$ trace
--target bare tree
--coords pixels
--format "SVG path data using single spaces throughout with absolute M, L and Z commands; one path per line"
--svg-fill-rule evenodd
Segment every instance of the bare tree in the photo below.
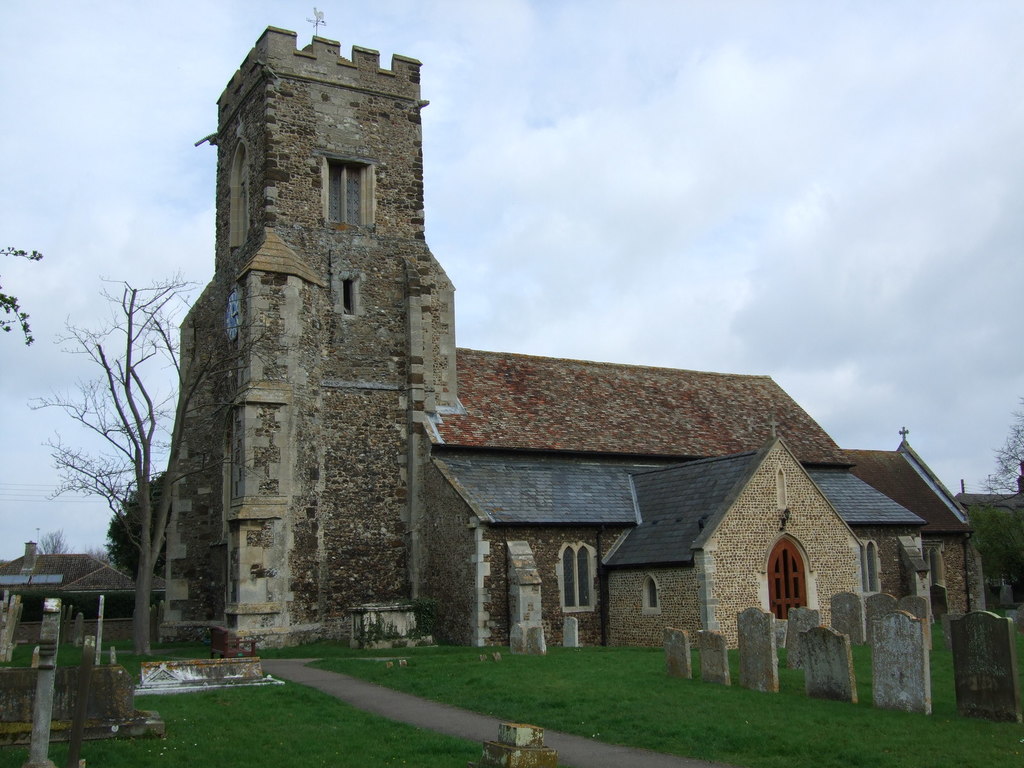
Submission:
M 138 515 L 133 535 L 139 554 L 136 582 L 133 645 L 136 653 L 150 653 L 148 612 L 155 564 L 164 545 L 174 484 L 182 478 L 181 434 L 199 385 L 215 366 L 211 357 L 201 357 L 196 343 L 186 345 L 187 360 L 179 359 L 177 323 L 186 307 L 193 285 L 177 277 L 141 289 L 122 282 L 118 293 L 107 290 L 102 292 L 111 309 L 111 319 L 97 330 L 67 324 L 64 340 L 69 352 L 85 355 L 99 370 L 97 378 L 80 383 L 74 395 L 55 395 L 35 401 L 37 407 L 59 407 L 75 422 L 100 437 L 106 448 L 95 452 L 65 444 L 59 437 L 50 442 L 53 458 L 63 480 L 60 491 L 87 493 L 103 497 L 114 515 L 121 516 L 133 505 Z M 166 493 L 152 494 L 154 478 L 162 472 Z
M 1013 413 L 1014 418 L 1004 445 L 995 451 L 996 461 L 996 471 L 987 478 L 986 486 L 993 493 L 1003 493 L 1013 495 L 1023 492 L 1019 480 L 1024 474 L 1024 397 L 1020 402 L 1021 407 Z
M 55 555 L 71 553 L 62 528 L 54 531 L 50 531 L 40 537 L 39 547 L 41 554 Z

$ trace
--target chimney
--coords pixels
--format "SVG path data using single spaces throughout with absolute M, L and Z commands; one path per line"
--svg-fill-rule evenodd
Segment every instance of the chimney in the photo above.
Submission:
M 25 543 L 25 549 L 21 571 L 24 574 L 30 573 L 35 569 L 37 554 L 37 543 L 30 541 Z

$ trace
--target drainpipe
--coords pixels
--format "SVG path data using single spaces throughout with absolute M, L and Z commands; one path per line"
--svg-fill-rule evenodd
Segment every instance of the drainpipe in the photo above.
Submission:
M 596 532 L 596 547 L 598 555 L 598 564 L 599 598 L 600 603 L 599 618 L 600 624 L 601 646 L 607 646 L 608 642 L 608 628 L 609 610 L 608 601 L 609 597 L 605 566 L 603 560 L 603 553 L 601 541 L 601 535 L 604 530 L 604 526 L 600 526 Z

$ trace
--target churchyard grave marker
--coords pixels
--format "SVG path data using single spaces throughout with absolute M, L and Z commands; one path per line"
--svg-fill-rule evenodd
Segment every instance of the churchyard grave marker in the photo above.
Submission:
M 794 669 L 802 667 L 803 649 L 803 632 L 820 625 L 820 612 L 816 609 L 799 607 L 790 609 L 788 616 L 787 647 L 787 668 Z
M 857 703 L 857 696 L 850 641 L 848 636 L 827 627 L 816 626 L 804 632 L 801 637 L 802 657 L 802 665 L 805 675 L 805 690 L 809 697 Z
M 678 677 L 688 679 L 692 679 L 692 666 L 691 649 L 689 635 L 687 631 L 670 627 L 665 627 L 663 635 L 663 642 L 666 662 L 667 674 L 672 677 Z
M 1001 721 L 1022 722 L 1020 686 L 1013 621 L 985 611 L 975 611 L 950 622 L 954 670 L 954 680 L 958 711 L 964 716 Z
M 727 686 L 731 684 L 728 657 L 728 646 L 724 634 L 708 630 L 700 630 L 698 634 L 698 641 L 702 681 Z
M 539 625 L 533 625 L 526 628 L 525 651 L 526 655 L 546 655 L 546 642 L 543 627 Z
M 751 607 L 738 614 L 739 675 L 741 687 L 764 692 L 779 692 L 778 660 L 774 622 L 774 615 L 755 607 Z
M 919 596 L 912 595 L 899 598 L 897 605 L 898 610 L 904 611 L 917 618 L 924 619 L 925 635 L 929 650 L 932 646 L 931 641 L 931 608 L 929 599 Z
M 574 648 L 579 647 L 578 626 L 578 620 L 574 617 L 565 617 L 563 624 L 563 647 Z
M 874 707 L 930 714 L 932 709 L 930 667 L 929 663 L 930 653 L 926 637 L 926 620 L 901 610 L 884 616 L 876 622 L 872 648 L 872 692 Z
M 852 645 L 863 645 L 866 641 L 866 633 L 863 596 L 849 592 L 842 592 L 834 595 L 831 600 L 831 624 L 834 629 L 849 636 Z
M 888 593 L 876 593 L 867 597 L 865 601 L 865 609 L 867 641 L 870 646 L 873 642 L 872 625 L 878 619 L 898 609 L 898 604 L 896 598 Z

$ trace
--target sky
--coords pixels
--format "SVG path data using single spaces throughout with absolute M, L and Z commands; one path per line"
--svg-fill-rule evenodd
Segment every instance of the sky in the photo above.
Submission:
M 1024 3 L 915 1 L 455 0 L 324 1 L 322 37 L 381 51 L 385 66 L 394 53 L 422 60 L 427 242 L 457 287 L 457 336 L 460 347 L 773 377 L 844 448 L 895 450 L 906 426 L 911 444 L 951 490 L 981 491 L 1024 393 L 1019 301 L 1024 272 Z M 214 148 L 194 143 L 216 130 L 216 98 L 267 25 L 295 30 L 303 47 L 313 34 L 313 5 L 289 0 L 177 0 L 173 3 L 5 0 L 0 6 L 0 246 L 43 251 L 41 263 L 0 257 L 0 290 L 19 296 L 37 342 L 27 348 L 15 332 L 0 337 L 0 559 L 20 556 L 27 540 L 61 529 L 74 551 L 102 547 L 110 514 L 104 501 L 54 493 L 60 482 L 46 443 L 56 438 L 95 451 L 96 444 L 59 411 L 31 407 L 36 398 L 73 392 L 96 372 L 56 341 L 66 322 L 94 327 L 105 317 L 104 280 L 144 286 L 178 273 L 201 286 L 213 276 Z

